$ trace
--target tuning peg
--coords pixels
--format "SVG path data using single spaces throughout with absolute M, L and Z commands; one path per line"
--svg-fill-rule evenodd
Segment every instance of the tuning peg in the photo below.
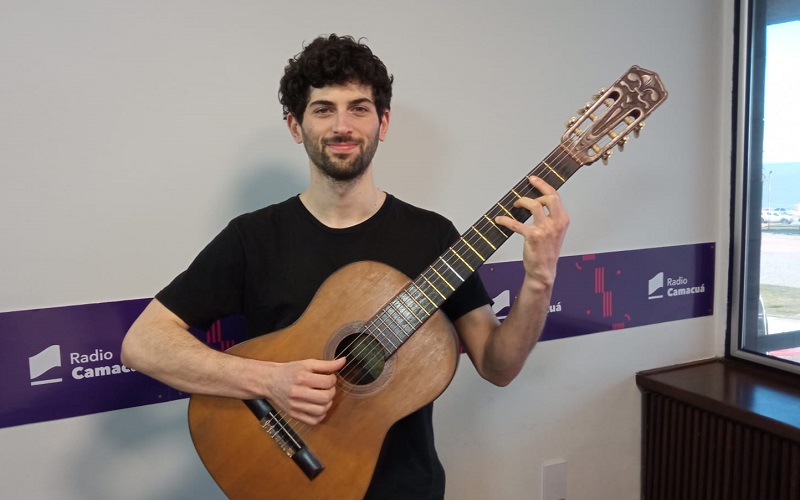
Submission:
M 619 151 L 622 152 L 623 152 L 625 144 L 629 141 L 629 137 L 627 136 L 621 138 L 617 145 Z
M 584 107 L 579 109 L 577 112 L 580 115 L 582 115 L 591 108 L 594 104 L 593 102 L 587 102 L 584 106 Z
M 576 117 L 572 117 L 570 120 L 565 123 L 566 128 L 568 129 L 572 127 L 576 122 L 577 124 L 577 119 Z
M 609 159 L 612 154 L 613 150 L 608 150 L 601 155 L 601 159 L 602 159 L 604 165 L 607 165 Z
M 593 95 L 592 98 L 595 101 L 597 101 L 600 97 L 606 93 L 607 89 L 605 88 L 601 88 L 598 93 Z
M 638 138 L 641 131 L 645 126 L 645 122 L 642 121 L 633 129 L 634 137 Z

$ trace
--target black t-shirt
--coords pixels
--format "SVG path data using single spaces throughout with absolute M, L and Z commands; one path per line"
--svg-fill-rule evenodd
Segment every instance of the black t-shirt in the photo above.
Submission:
M 421 273 L 460 236 L 452 223 L 440 215 L 412 206 L 388 194 L 385 202 L 376 214 L 361 224 L 343 229 L 332 229 L 318 222 L 297 197 L 236 218 L 200 253 L 190 266 L 155 297 L 190 326 L 207 329 L 215 320 L 236 314 L 243 314 L 249 336 L 253 337 L 289 326 L 300 317 L 325 279 L 341 267 L 354 262 L 368 260 L 386 263 L 413 279 Z M 385 499 L 409 499 L 442 498 L 444 493 L 444 472 L 434 447 L 431 403 L 396 423 L 387 434 L 367 497 Z M 491 301 L 477 274 L 472 274 L 443 305 L 442 310 L 452 320 Z

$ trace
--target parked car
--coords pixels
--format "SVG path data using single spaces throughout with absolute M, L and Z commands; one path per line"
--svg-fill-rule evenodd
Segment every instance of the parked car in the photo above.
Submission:
M 761 223 L 773 223 L 788 224 L 792 222 L 796 218 L 791 215 L 784 209 L 782 213 L 777 210 L 772 210 L 762 209 L 761 218 Z

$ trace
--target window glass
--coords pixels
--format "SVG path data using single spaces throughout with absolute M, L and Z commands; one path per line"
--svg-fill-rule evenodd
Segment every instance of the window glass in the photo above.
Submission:
M 734 195 L 734 251 L 732 337 L 731 354 L 800 372 L 800 142 L 798 122 L 800 115 L 800 95 L 797 76 L 800 72 L 800 2 L 786 2 L 779 0 L 761 0 L 746 6 L 739 38 L 740 64 L 738 119 L 741 125 L 737 138 L 738 158 L 735 177 L 740 183 Z

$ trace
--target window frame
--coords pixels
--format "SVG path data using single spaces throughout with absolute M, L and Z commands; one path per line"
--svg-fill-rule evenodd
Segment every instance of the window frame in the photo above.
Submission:
M 760 219 L 763 187 L 763 163 L 762 159 L 766 57 L 766 32 L 768 24 L 767 0 L 739 0 L 736 5 L 733 76 L 734 80 L 733 118 L 732 131 L 733 135 L 731 217 L 731 260 L 729 278 L 729 294 L 728 329 L 726 341 L 726 356 L 746 360 L 800 374 L 800 364 L 757 351 L 767 351 L 767 342 L 775 350 L 789 345 L 800 346 L 800 331 L 759 336 L 759 312 L 760 296 L 751 291 L 760 289 L 761 223 Z M 792 20 L 783 18 L 779 22 Z

